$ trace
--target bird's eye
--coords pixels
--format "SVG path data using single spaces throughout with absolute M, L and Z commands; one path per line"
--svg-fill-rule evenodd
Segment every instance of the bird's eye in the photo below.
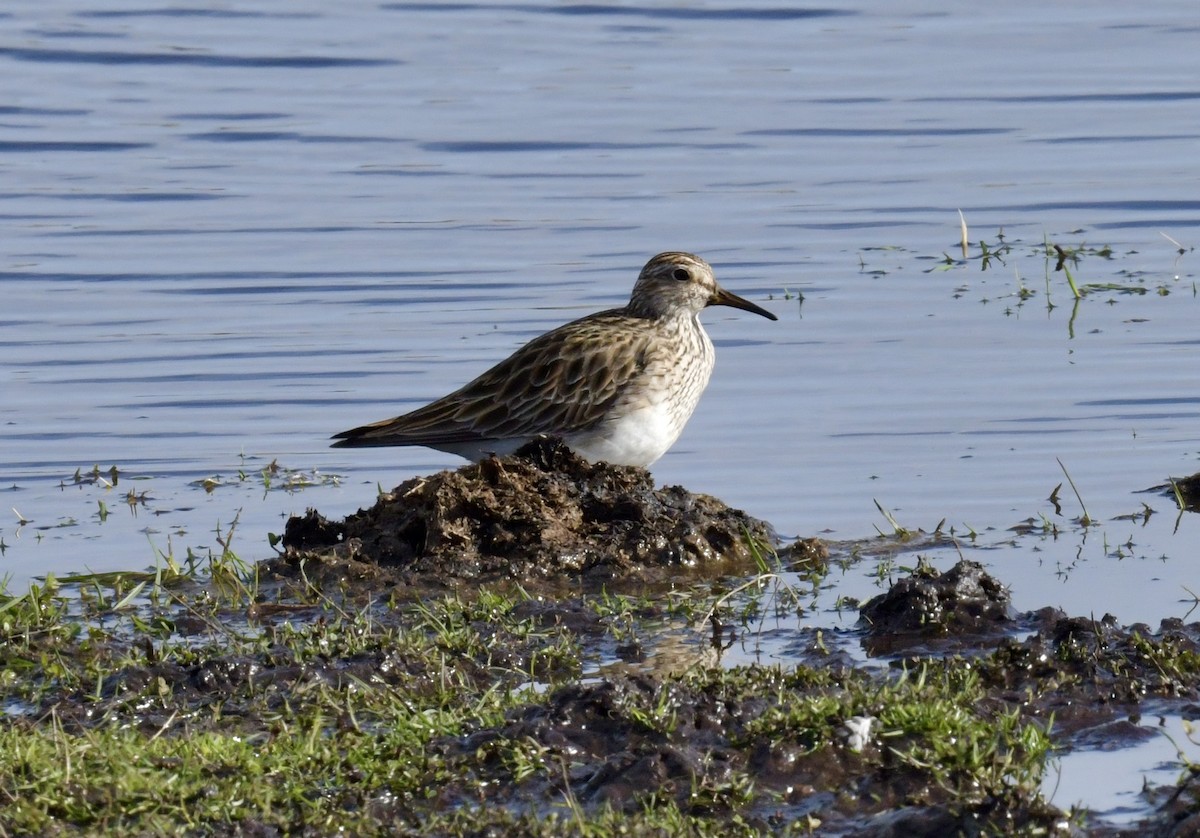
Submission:
M 673 278 L 678 281 L 686 281 L 690 279 L 690 273 L 684 268 L 676 268 L 672 274 Z

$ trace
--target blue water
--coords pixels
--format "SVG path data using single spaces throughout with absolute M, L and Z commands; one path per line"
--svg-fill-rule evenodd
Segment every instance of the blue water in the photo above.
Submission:
M 1200 470 L 1197 262 L 1200 60 L 1191 3 L 956 6 L 873 2 L 800 10 L 781 4 L 266 4 L 225 8 L 65 3 L 10 2 L 0 18 L 0 488 L 0 568 L 15 591 L 42 575 L 151 565 L 158 551 L 206 550 L 239 514 L 236 548 L 246 560 L 267 556 L 266 534 L 309 505 L 338 516 L 372 502 L 376 489 L 459 461 L 431 450 L 329 451 L 330 433 L 406 410 L 457 387 L 531 337 L 585 312 L 623 303 L 639 267 L 658 250 L 689 249 L 712 261 L 726 287 L 779 313 L 778 324 L 722 308 L 705 316 L 719 354 L 715 378 L 680 443 L 653 469 L 657 480 L 715 494 L 792 534 L 854 539 L 890 529 L 875 500 L 909 528 L 949 527 L 1013 589 L 1017 608 L 1050 606 L 1150 623 L 1189 612 L 1200 523 L 1140 489 Z M 1074 307 L 1064 277 L 1037 251 L 1045 236 L 1066 247 L 1112 247 L 1072 267 L 1078 282 L 1140 286 L 1149 292 L 1095 291 Z M 1015 249 L 981 272 L 978 245 L 961 265 L 959 209 L 974 241 L 1008 239 Z M 266 489 L 256 471 L 275 460 L 316 486 Z M 1016 536 L 1009 527 L 1044 515 L 1062 528 L 1056 537 Z M 1060 458 L 1098 526 L 1082 530 Z M 873 592 L 873 565 L 839 582 L 855 596 Z M 95 466 L 120 469 L 118 486 L 73 478 Z M 1046 499 L 1062 482 L 1063 515 Z

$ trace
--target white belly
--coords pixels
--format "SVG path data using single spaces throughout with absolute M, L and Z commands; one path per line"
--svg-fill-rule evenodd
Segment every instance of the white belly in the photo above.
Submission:
M 635 465 L 645 467 L 659 459 L 677 440 L 686 421 L 679 422 L 661 401 L 615 417 L 588 432 L 570 435 L 565 440 L 575 452 L 589 461 L 603 461 L 617 465 Z

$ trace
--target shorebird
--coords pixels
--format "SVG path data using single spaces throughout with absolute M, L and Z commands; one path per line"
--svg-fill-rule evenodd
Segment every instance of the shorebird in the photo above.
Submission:
M 698 318 L 704 308 L 714 305 L 732 306 L 777 321 L 776 315 L 720 287 L 708 262 L 687 252 L 664 252 L 652 258 L 641 271 L 626 307 L 591 314 L 545 333 L 458 390 L 412 412 L 335 434 L 333 447 L 425 446 L 474 460 L 510 453 L 539 435 L 558 436 L 575 452 L 587 460 L 646 467 L 658 460 L 677 440 L 708 382 L 716 359 L 714 349 Z

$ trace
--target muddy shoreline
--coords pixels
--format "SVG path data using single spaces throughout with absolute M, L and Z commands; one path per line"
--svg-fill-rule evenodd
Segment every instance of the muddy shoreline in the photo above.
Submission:
M 1200 624 L 1168 619 L 1156 628 L 1044 610 L 1014 612 L 1003 581 L 970 560 L 938 573 L 919 554 L 948 535 L 912 533 L 848 544 L 806 540 L 779 546 L 769 526 L 712 498 L 655 486 L 646 471 L 585 464 L 559 446 L 546 444 L 519 455 L 407 482 L 341 522 L 312 511 L 289 522 L 280 555 L 244 575 L 157 579 L 135 608 L 42 590 L 5 605 L 7 786 L 19 790 L 59 783 L 54 799 L 13 795 L 0 804 L 0 823 L 11 832 L 183 831 L 189 834 L 326 834 L 335 822 L 362 834 L 593 834 L 597 830 L 706 834 L 952 835 L 1022 834 L 1185 835 L 1200 829 L 1197 771 L 1185 765 L 1175 786 L 1144 789 L 1145 818 L 1118 827 L 1047 801 L 1040 789 L 1055 754 L 1074 747 L 1117 747 L 1148 735 L 1139 718 L 1163 713 L 1200 717 Z M 819 583 L 831 562 L 891 551 L 913 559 L 914 570 L 859 607 L 859 627 L 850 637 L 798 630 L 787 665 L 729 664 L 724 653 L 769 613 L 778 621 L 806 607 L 797 587 Z M 32 755 L 31 741 L 76 754 L 69 779 Z M 155 782 L 179 793 L 155 797 Z M 106 580 L 122 592 L 133 583 Z

